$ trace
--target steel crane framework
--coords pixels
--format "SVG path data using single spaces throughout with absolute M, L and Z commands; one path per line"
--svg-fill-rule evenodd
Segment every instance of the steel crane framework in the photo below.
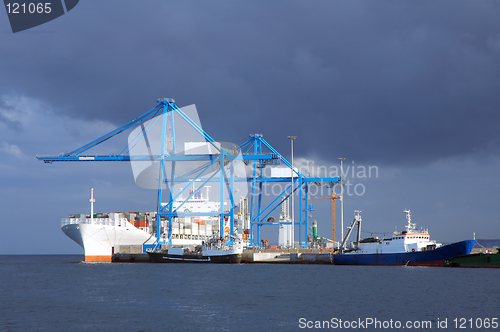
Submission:
M 296 169 L 292 170 L 292 165 L 259 134 L 250 135 L 249 139 L 237 147 L 229 148 L 221 146 L 191 118 L 169 98 L 159 100 L 156 106 L 128 123 L 73 151 L 56 156 L 37 156 L 37 159 L 49 163 L 58 162 L 139 161 L 145 161 L 157 163 L 159 167 L 158 182 L 157 219 L 156 228 L 157 244 L 171 244 L 172 234 L 172 221 L 173 217 L 214 216 L 213 212 L 197 212 L 181 211 L 180 207 L 209 183 L 218 183 L 220 190 L 220 211 L 216 212 L 220 223 L 219 230 L 224 230 L 224 221 L 229 220 L 230 234 L 234 234 L 235 218 L 234 182 L 247 182 L 250 188 L 249 192 L 250 244 L 257 248 L 261 241 L 261 227 L 265 225 L 282 224 L 292 224 L 299 227 L 299 246 L 307 246 L 308 218 L 307 213 L 299 213 L 299 220 L 288 222 L 267 221 L 269 216 L 293 193 L 299 195 L 299 210 L 304 212 L 309 205 L 308 194 L 310 185 L 332 185 L 340 181 L 339 177 L 313 178 L 301 173 Z M 160 152 L 139 155 L 130 153 L 135 142 L 130 142 L 119 154 L 89 154 L 89 150 L 130 129 L 140 127 L 142 132 L 148 131 L 150 122 L 162 120 Z M 176 150 L 176 125 L 174 118 L 180 118 L 198 133 L 207 144 L 211 146 L 213 152 L 192 154 L 183 153 Z M 270 204 L 263 203 L 264 187 L 273 183 L 283 183 L 278 194 L 273 193 L 274 198 Z M 290 170 L 290 176 L 269 177 L 265 172 L 266 167 L 283 164 Z M 243 177 L 235 174 L 234 169 L 237 162 L 243 163 L 251 168 L 250 175 Z M 195 162 L 202 165 L 183 174 L 178 165 L 186 162 Z M 181 199 L 182 194 L 187 192 L 188 188 L 194 188 L 180 206 L 173 208 L 173 201 Z M 178 182 L 188 183 L 177 195 L 173 190 L 164 190 L 168 187 L 172 188 Z M 162 218 L 168 220 L 168 233 L 162 240 L 161 223 Z M 224 197 L 229 196 L 228 208 L 225 208 Z M 137 139 L 145 139 L 145 135 Z M 167 174 L 167 164 L 170 175 Z M 210 173 L 214 168 L 218 170 Z
M 327 199 L 332 201 L 332 237 L 333 247 L 335 247 L 336 231 L 336 224 L 335 217 L 336 213 L 335 204 L 335 200 L 341 198 L 340 196 L 336 196 L 336 194 L 334 190 L 332 190 L 332 196 L 318 197 L 310 197 L 310 199 Z

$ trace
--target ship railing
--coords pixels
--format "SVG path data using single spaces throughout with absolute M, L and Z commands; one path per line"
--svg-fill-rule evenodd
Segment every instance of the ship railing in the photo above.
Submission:
M 393 234 L 394 235 L 396 236 L 408 234 L 429 234 L 429 231 L 426 229 L 422 229 L 418 230 L 413 230 L 400 232 L 398 231 L 394 231 Z
M 126 218 L 94 218 L 93 220 L 90 218 L 62 218 L 61 222 L 61 226 L 73 224 L 85 224 L 102 225 L 109 226 L 128 227 L 131 225 Z
M 235 240 L 234 240 L 233 244 L 229 246 L 225 243 L 222 243 L 217 240 L 214 242 L 212 242 L 213 238 L 209 240 L 204 244 L 205 249 L 210 250 L 222 250 L 226 251 L 234 249 L 239 249 L 243 248 L 243 245 L 241 241 Z
M 414 233 L 429 234 L 428 230 L 426 229 L 421 229 L 419 230 L 415 229 L 415 230 L 408 233 L 409 234 Z

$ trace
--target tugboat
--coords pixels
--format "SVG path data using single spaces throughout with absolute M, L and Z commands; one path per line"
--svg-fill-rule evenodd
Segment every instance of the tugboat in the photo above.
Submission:
M 169 263 L 192 262 L 208 262 L 210 258 L 205 257 L 201 254 L 201 250 L 197 248 L 193 251 L 189 248 L 177 247 L 171 247 L 166 249 L 151 251 L 147 252 L 152 262 L 159 263 Z
M 177 263 L 181 262 L 202 263 L 208 262 L 217 263 L 241 263 L 242 257 L 243 247 L 241 239 L 227 236 L 224 238 L 212 238 L 202 244 L 202 246 L 197 246 L 194 251 L 189 248 L 179 247 L 170 247 L 167 249 L 148 251 L 148 254 L 152 262 L 159 263 Z
M 430 236 L 428 230 L 416 230 L 416 223 L 412 223 L 410 210 L 405 210 L 407 221 L 406 230 L 401 232 L 394 232 L 391 237 L 381 239 L 377 238 L 360 239 L 361 227 L 361 220 L 360 211 L 355 211 L 355 217 L 350 227 L 348 227 L 348 232 L 341 245 L 338 254 L 333 254 L 333 263 L 339 265 L 400 265 L 423 266 L 441 266 L 445 260 L 460 256 L 469 254 L 474 246 L 476 240 L 467 240 L 445 245 L 430 240 Z M 346 249 L 346 243 L 356 224 L 358 228 L 358 234 L 357 241 L 348 249 Z
M 233 237 L 229 238 L 214 238 L 210 240 L 203 244 L 202 254 L 204 257 L 208 257 L 210 262 L 219 263 L 241 263 L 243 250 L 243 245 L 241 239 Z

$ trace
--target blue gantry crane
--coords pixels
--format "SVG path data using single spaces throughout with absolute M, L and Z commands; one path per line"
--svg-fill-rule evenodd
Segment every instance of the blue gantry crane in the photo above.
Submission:
M 214 216 L 214 212 L 202 212 L 182 211 L 182 205 L 196 195 L 207 183 L 215 183 L 219 190 L 220 209 L 217 213 L 220 225 L 219 230 L 223 233 L 225 221 L 229 221 L 229 235 L 234 234 L 235 220 L 235 183 L 241 183 L 250 188 L 250 243 L 257 248 L 261 243 L 261 226 L 278 224 L 268 218 L 289 196 L 298 192 L 299 200 L 299 211 L 304 211 L 303 202 L 308 207 L 309 185 L 333 184 L 340 181 L 340 177 L 326 178 L 312 178 L 292 168 L 291 164 L 259 134 L 250 135 L 249 139 L 238 146 L 234 144 L 220 144 L 201 128 L 200 124 L 189 116 L 169 98 L 159 99 L 156 106 L 128 123 L 75 150 L 55 156 L 37 156 L 37 159 L 46 163 L 61 162 L 75 162 L 122 161 L 145 163 L 158 176 L 155 180 L 158 188 L 156 234 L 157 244 L 171 244 L 172 234 L 172 219 L 176 217 Z M 89 150 L 128 130 L 133 130 L 128 143 L 119 154 L 91 154 Z M 180 148 L 180 144 L 187 142 L 179 138 L 186 131 L 186 127 L 180 132 L 175 132 L 180 120 L 184 122 L 203 144 L 190 150 Z M 299 244 L 307 247 L 308 217 L 307 213 L 299 213 L 299 220 L 278 223 L 299 225 Z M 263 202 L 263 186 L 273 183 L 282 183 L 281 190 L 269 205 Z M 283 164 L 290 170 L 286 175 L 269 176 L 266 168 Z M 159 144 L 152 143 L 154 128 L 159 128 Z M 168 220 L 168 229 L 162 239 L 161 220 Z M 246 168 L 244 175 L 235 171 L 238 165 Z M 185 201 L 175 208 L 173 204 L 177 200 Z M 224 208 L 226 194 L 229 200 L 228 208 Z M 188 197 L 183 200 L 182 195 L 187 193 Z M 138 144 L 144 148 L 137 150 Z
M 286 159 L 275 149 L 259 134 L 250 135 L 250 139 L 240 145 L 243 156 L 256 156 L 269 154 L 277 156 L 277 158 L 271 159 L 263 159 L 253 158 L 252 176 L 247 179 L 252 183 L 251 188 L 252 192 L 250 196 L 251 200 L 250 217 L 251 221 L 250 226 L 250 240 L 252 244 L 260 244 L 260 230 L 263 225 L 285 224 L 299 225 L 299 242 L 300 246 L 307 246 L 308 220 L 308 213 L 299 213 L 299 220 L 293 220 L 290 222 L 277 222 L 269 220 L 270 215 L 288 198 L 297 192 L 299 197 L 304 199 L 299 199 L 299 211 L 303 211 L 305 207 L 309 206 L 309 186 L 314 185 L 328 184 L 331 186 L 340 181 L 339 177 L 328 178 L 328 177 L 323 178 L 309 177 L 295 169 L 292 170 L 292 164 Z M 270 183 L 281 183 L 286 184 L 285 188 L 276 194 L 276 198 L 271 203 L 266 206 L 262 206 L 263 185 Z M 282 163 L 290 170 L 283 176 L 265 176 L 265 167 Z M 257 235 L 254 240 L 254 233 Z M 285 175 L 290 173 L 290 177 Z

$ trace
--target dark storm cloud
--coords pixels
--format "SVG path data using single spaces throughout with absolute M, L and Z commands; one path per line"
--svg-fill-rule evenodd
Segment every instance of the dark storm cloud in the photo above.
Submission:
M 498 131 L 500 98 L 500 10 L 496 2 L 419 1 L 349 2 L 314 1 L 191 2 L 134 2 L 128 1 L 82 2 L 74 11 L 38 29 L 58 31 L 47 35 L 23 33 L 0 36 L 10 47 L 0 49 L 1 91 L 40 98 L 72 117 L 110 120 L 119 125 L 152 107 L 158 97 L 174 97 L 180 106 L 196 103 L 204 129 L 220 140 L 244 141 L 247 134 L 258 132 L 285 154 L 290 149 L 286 135 L 297 135 L 297 153 L 334 160 L 340 156 L 373 163 L 427 163 L 437 159 L 486 151 L 497 151 L 499 147 Z

